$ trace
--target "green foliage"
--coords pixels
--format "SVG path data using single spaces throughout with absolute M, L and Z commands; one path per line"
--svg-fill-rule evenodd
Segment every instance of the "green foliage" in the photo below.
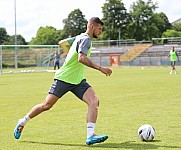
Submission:
M 27 64 L 20 62 L 18 62 L 18 68 L 22 68 L 31 67 L 36 67 L 36 64 Z
M 15 35 L 9 36 L 7 33 L 5 28 L 0 28 L 0 44 L 7 45 L 14 45 L 15 43 Z M 16 35 L 17 37 L 17 44 L 20 45 L 27 45 L 27 43 L 23 36 L 19 34 L 20 35 Z
M 159 16 L 162 21 L 163 19 L 163 22 L 159 24 L 158 25 L 159 32 L 162 33 L 167 30 L 172 28 L 172 24 L 169 22 L 168 18 L 165 13 L 161 12 L 162 13 L 158 13 Z M 160 35 L 159 37 L 161 37 Z
M 173 29 L 176 31 L 181 31 L 181 23 L 176 23 L 173 25 Z
M 86 31 L 87 23 L 87 19 L 86 21 L 85 17 L 80 10 L 81 9 L 76 9 L 72 11 L 68 16 L 69 17 L 63 20 L 64 26 L 63 31 L 63 35 L 65 38 L 69 37 L 73 37 L 77 35 Z
M 104 26 L 104 30 L 103 34 L 102 39 L 106 39 L 119 40 L 117 39 L 125 37 L 126 33 L 126 28 L 129 23 L 129 16 L 123 3 L 119 0 L 106 0 L 106 4 L 105 2 L 102 8 L 103 17 L 102 21 L 103 20 L 105 24 Z
M 181 37 L 181 32 L 180 32 L 173 30 L 168 30 L 162 34 L 162 38 L 173 37 Z
M 30 45 L 53 45 L 58 44 L 58 42 L 60 38 L 59 39 L 61 32 L 61 30 L 55 30 L 57 29 L 51 26 L 47 26 L 45 27 L 40 27 L 37 32 L 36 37 L 31 40 Z
M 9 36 L 7 40 L 2 44 L 6 45 L 14 45 L 15 43 L 15 35 L 11 35 L 13 36 Z M 21 35 L 17 35 L 17 45 L 27 45 L 27 43 L 23 36 Z
M 147 39 L 158 38 L 162 36 L 163 32 L 164 32 L 168 29 L 171 29 L 171 25 L 168 20 L 167 16 L 163 13 L 154 13 L 152 17 L 148 22 L 147 27 Z
M 158 20 L 155 17 L 154 12 L 157 7 L 157 3 L 153 3 L 153 1 L 151 0 L 146 1 L 140 0 L 137 1 L 132 3 L 130 12 L 132 19 L 133 23 L 130 24 L 132 31 L 131 30 L 133 38 L 135 38 L 137 40 L 150 40 L 152 37 L 153 36 L 152 33 L 156 33 L 158 30 L 156 24 L 158 23 L 154 21 Z
M 59 44 L 58 43 L 62 38 L 63 40 L 63 30 L 56 30 L 56 37 L 55 41 L 58 42 L 55 44 Z
M 8 64 L 4 63 L 2 63 L 2 68 L 7 68 L 8 66 Z
M 49 88 L 53 81 L 54 73 L 33 73 L 7 74 L 1 75 L 0 81 L 1 85 L 1 93 L 0 97 L 1 109 L 0 113 L 1 139 L 0 149 L 9 150 L 25 150 L 63 150 L 67 149 L 72 150 L 125 150 L 181 150 L 181 144 L 180 140 L 181 134 L 181 127 L 180 110 L 181 106 L 180 99 L 181 96 L 179 83 L 181 83 L 180 75 L 169 75 L 170 67 L 148 67 L 143 70 L 139 67 L 114 67 L 112 76 L 108 77 L 93 69 L 87 69 L 86 75 L 87 80 L 94 89 L 100 101 L 99 114 L 95 130 L 97 134 L 105 134 L 109 135 L 109 139 L 103 143 L 90 146 L 85 146 L 86 130 L 86 123 L 85 119 L 87 111 L 87 105 L 74 96 L 72 93 L 68 93 L 59 100 L 52 109 L 32 119 L 27 123 L 19 140 L 15 140 L 13 136 L 13 131 L 18 120 L 18 119 L 22 117 L 35 105 L 43 102 Z M 153 142 L 143 142 L 138 138 L 137 131 L 139 127 L 146 123 L 151 124 L 156 129 L 156 135 Z
M 9 35 L 7 33 L 5 28 L 1 28 L 0 26 L 0 44 L 2 44 L 8 39 Z

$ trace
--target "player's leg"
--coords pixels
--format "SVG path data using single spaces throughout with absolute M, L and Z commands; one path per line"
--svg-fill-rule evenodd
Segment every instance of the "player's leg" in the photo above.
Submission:
M 14 133 L 15 138 L 18 139 L 20 138 L 22 130 L 25 125 L 27 121 L 36 116 L 42 112 L 48 110 L 56 103 L 58 99 L 62 97 L 67 91 L 68 93 L 69 88 L 69 84 L 68 86 L 67 84 L 63 82 L 58 80 L 54 80 L 52 84 L 48 93 L 49 93 L 45 99 L 45 101 L 44 102 L 33 107 L 25 117 L 21 119 L 19 119 L 18 123 L 15 128 Z
M 56 62 L 54 60 L 54 70 L 56 70 Z
M 48 94 L 44 102 L 35 106 L 31 109 L 27 115 L 28 115 L 31 119 L 38 115 L 44 111 L 48 110 L 57 102 L 58 98 L 58 97 L 52 94 Z
M 89 87 L 86 91 L 83 96 L 83 101 L 87 103 L 88 107 L 87 119 L 87 123 L 88 122 L 96 123 L 98 113 L 99 103 L 98 97 L 96 95 L 93 89 L 91 88 L 93 87 Z
M 18 122 L 14 130 L 14 137 L 17 139 L 19 139 L 21 135 L 21 133 L 24 127 L 27 122 L 28 121 L 38 115 L 44 111 L 48 110 L 57 102 L 58 98 L 58 97 L 52 94 L 48 94 L 44 102 L 40 104 L 34 106 L 28 113 L 24 118 L 18 120 Z
M 48 94 L 43 103 L 35 105 L 27 114 L 24 118 L 21 119 L 20 124 L 24 126 L 26 126 L 24 125 L 28 122 L 27 121 L 35 117 L 44 111 L 48 110 L 57 102 L 58 98 L 58 97 L 52 94 Z
M 93 135 L 94 133 L 94 127 L 97 119 L 98 111 L 99 102 L 97 97 L 94 91 L 90 85 L 85 81 L 87 80 L 83 80 L 80 84 L 74 86 L 72 90 L 70 91 L 73 93 L 80 99 L 84 101 L 88 106 L 87 120 L 85 121 L 87 121 L 87 125 L 90 126 L 92 127 L 88 129 L 87 135 L 88 137 Z
M 175 65 L 176 65 L 176 61 L 174 61 L 173 64 L 173 69 L 175 72 L 176 75 L 177 73 L 177 71 Z
M 173 61 L 170 62 L 171 68 L 170 74 L 172 74 L 174 69 L 173 67 L 174 67 Z
M 95 93 L 93 89 L 86 81 L 87 80 L 83 80 L 80 84 L 74 87 L 71 91 L 72 92 L 80 99 L 84 101 L 88 106 L 87 119 L 87 133 L 86 144 L 89 145 L 97 143 L 103 142 L 109 137 L 106 135 L 101 136 L 99 135 L 95 135 L 94 131 L 97 118 L 98 114 L 99 102 L 98 98 Z
M 87 102 L 88 107 L 87 118 L 87 135 L 86 144 L 89 145 L 97 143 L 104 142 L 108 137 L 107 135 L 99 136 L 101 135 L 96 135 L 94 132 L 96 122 L 98 114 L 99 102 L 98 98 L 95 93 L 93 89 L 91 88 L 93 87 L 89 87 L 86 91 L 83 96 L 83 100 L 86 104 Z
M 58 59 L 57 64 L 58 70 L 60 68 L 60 64 Z

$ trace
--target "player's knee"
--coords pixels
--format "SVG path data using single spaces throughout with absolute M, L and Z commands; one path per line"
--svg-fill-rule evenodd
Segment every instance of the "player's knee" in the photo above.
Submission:
M 96 108 L 97 112 L 99 108 L 99 100 L 97 100 L 97 104 Z
M 95 108 L 97 111 L 99 107 L 99 101 L 97 97 L 93 97 L 95 98 L 91 99 L 90 106 L 91 104 L 91 107 Z
M 42 107 L 43 111 L 46 111 L 51 109 L 52 107 L 52 105 L 48 104 L 43 104 Z

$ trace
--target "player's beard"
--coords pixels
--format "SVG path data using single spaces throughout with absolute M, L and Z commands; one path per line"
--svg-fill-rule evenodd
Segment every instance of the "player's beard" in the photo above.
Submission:
M 98 38 L 98 36 L 93 33 L 93 38 Z
M 94 32 L 93 30 L 93 38 L 98 38 L 98 37 Z

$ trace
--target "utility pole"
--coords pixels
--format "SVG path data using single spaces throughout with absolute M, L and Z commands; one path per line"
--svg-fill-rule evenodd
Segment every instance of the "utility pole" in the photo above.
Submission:
M 16 0 L 14 0 L 14 6 L 15 20 L 15 39 L 14 43 L 15 47 L 15 68 L 18 68 L 18 59 L 17 46 L 17 37 L 16 24 Z

